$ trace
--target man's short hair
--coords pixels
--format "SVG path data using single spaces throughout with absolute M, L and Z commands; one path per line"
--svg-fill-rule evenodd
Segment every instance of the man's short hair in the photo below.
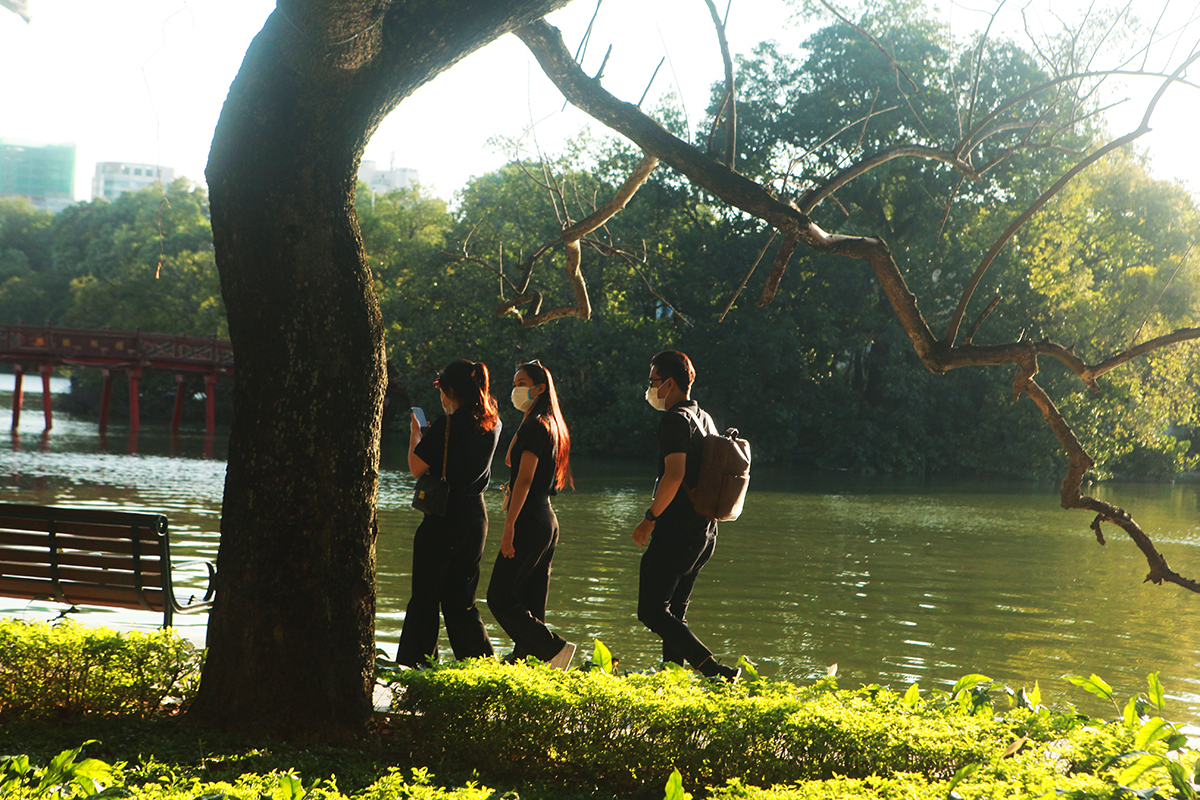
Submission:
M 664 379 L 671 378 L 682 391 L 688 392 L 695 378 L 695 370 L 692 363 L 687 355 L 677 350 L 668 350 L 657 353 L 651 360 L 651 366 L 657 370 L 660 377 Z

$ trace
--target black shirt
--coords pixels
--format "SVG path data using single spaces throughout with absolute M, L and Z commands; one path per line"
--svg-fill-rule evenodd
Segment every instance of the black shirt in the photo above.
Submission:
M 515 487 L 520 468 L 521 454 L 527 451 L 537 456 L 538 460 L 528 496 L 530 498 L 542 497 L 556 494 L 555 484 L 556 461 L 554 455 L 553 442 L 547 429 L 539 417 L 531 416 L 518 428 L 510 453 L 510 487 Z
M 460 419 L 451 421 L 446 477 L 451 498 L 477 495 L 486 490 L 490 478 L 491 462 L 499 440 L 502 425 L 498 419 L 492 431 L 478 431 L 469 415 L 463 414 Z M 429 466 L 429 473 L 441 477 L 447 416 L 443 415 L 437 418 L 414 449 L 414 453 Z
M 686 453 L 684 481 L 667 508 L 660 516 L 683 522 L 706 519 L 695 512 L 687 493 L 687 488 L 696 486 L 703 450 L 705 432 L 715 432 L 715 426 L 708 414 L 701 409 L 695 401 L 690 399 L 678 403 L 663 414 L 658 430 L 659 453 L 658 466 L 658 479 L 665 474 L 665 456 L 677 453 Z M 698 420 L 703 427 L 698 427 Z

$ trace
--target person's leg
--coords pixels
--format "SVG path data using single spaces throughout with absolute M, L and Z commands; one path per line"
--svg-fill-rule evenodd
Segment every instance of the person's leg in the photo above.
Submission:
M 488 588 L 487 599 L 489 609 L 514 643 L 513 659 L 530 655 L 549 662 L 567 642 L 547 628 L 541 617 L 536 617 L 528 606 L 534 604 L 536 613 L 544 615 L 550 563 L 558 533 L 547 504 L 546 509 L 534 508 L 523 510 L 515 525 L 514 544 L 516 555 L 512 558 L 498 556 Z
M 439 611 L 441 587 L 444 582 L 452 551 L 452 532 L 446 529 L 443 518 L 427 514 L 414 535 L 412 570 L 412 593 L 406 611 L 397 654 L 397 663 L 411 667 L 424 666 L 430 656 L 436 657 L 439 628 Z
M 542 622 L 545 621 L 547 611 L 549 586 L 553 560 L 559 538 L 558 518 L 548 506 L 548 521 L 551 531 L 550 540 L 538 561 L 531 570 L 528 578 L 524 581 L 520 595 L 522 604 L 530 613 L 532 617 Z
M 638 619 L 662 638 L 664 645 L 664 660 L 678 663 L 689 662 L 694 666 L 699 666 L 711 658 L 712 654 L 691 631 L 683 619 L 672 614 L 670 610 L 673 601 L 682 603 L 684 610 L 698 569 L 711 553 L 710 537 L 703 535 L 678 535 L 673 531 L 664 531 L 661 537 L 657 531 L 641 560 L 639 580 Z M 681 581 L 685 590 L 680 592 Z
M 457 659 L 492 656 L 494 652 L 476 602 L 476 593 L 480 576 L 480 565 L 487 534 L 487 515 L 481 496 L 462 503 L 450 521 L 460 532 L 459 538 L 460 544 L 451 556 L 440 594 L 441 606 L 451 647 Z

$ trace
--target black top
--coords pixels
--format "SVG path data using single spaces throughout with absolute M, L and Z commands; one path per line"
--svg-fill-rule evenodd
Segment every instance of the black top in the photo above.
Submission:
M 676 404 L 663 414 L 658 430 L 659 453 L 657 478 L 661 479 L 665 472 L 665 457 L 677 453 L 686 453 L 684 481 L 671 502 L 659 518 L 667 518 L 668 524 L 672 522 L 697 522 L 707 519 L 695 511 L 687 494 L 686 488 L 695 486 L 698 480 L 705 433 L 715 431 L 715 426 L 708 414 L 701 409 L 695 401 L 689 399 Z M 697 426 L 698 418 L 704 429 Z
M 519 473 L 521 454 L 527 450 L 537 456 L 538 460 L 527 499 L 536 499 L 556 494 L 555 481 L 556 464 L 552 439 L 546 427 L 538 417 L 532 415 L 518 428 L 510 453 L 510 487 L 514 487 Z
M 471 496 L 481 494 L 487 487 L 490 477 L 490 468 L 501 430 L 501 424 L 499 420 L 491 431 L 479 431 L 466 414 L 451 423 L 446 479 L 449 485 L 449 494 L 451 498 Z M 415 455 L 429 465 L 429 473 L 441 477 L 447 416 L 442 415 L 433 422 L 414 450 Z

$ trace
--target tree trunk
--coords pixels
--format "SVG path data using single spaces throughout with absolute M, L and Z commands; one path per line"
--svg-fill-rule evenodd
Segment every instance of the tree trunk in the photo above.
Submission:
M 250 47 L 222 111 L 207 169 L 216 255 L 236 359 L 234 414 L 222 516 L 216 599 L 208 629 L 208 655 L 192 717 L 208 725 L 266 732 L 296 741 L 344 739 L 360 731 L 368 716 L 374 663 L 376 498 L 384 363 L 382 324 L 353 209 L 356 175 L 363 148 L 380 121 L 412 91 L 481 45 L 564 4 L 568 0 L 410 0 L 388 6 L 364 0 L 299 0 L 275 11 Z

